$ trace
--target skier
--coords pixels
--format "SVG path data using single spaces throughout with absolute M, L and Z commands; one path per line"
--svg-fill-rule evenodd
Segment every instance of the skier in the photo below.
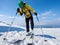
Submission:
M 32 12 L 37 16 L 37 14 L 35 10 L 30 6 L 24 2 L 22 1 L 21 1 L 17 4 L 19 4 L 19 8 L 17 8 L 17 13 L 22 16 L 24 12 L 26 23 L 26 30 L 28 34 L 30 33 L 29 30 L 29 20 L 31 24 L 31 28 L 33 31 L 34 27 L 34 23 L 33 19 Z

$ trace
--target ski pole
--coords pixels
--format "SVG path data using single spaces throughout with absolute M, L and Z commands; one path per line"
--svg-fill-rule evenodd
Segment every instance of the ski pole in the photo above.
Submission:
M 17 13 L 16 13 L 12 21 L 8 30 L 9 31 L 10 30 L 13 23 L 16 17 Z
M 18 13 L 16 13 L 8 29 L 6 36 L 7 36 L 8 32 L 8 30 L 9 32 L 14 21 L 17 14 Z M 6 40 L 6 38 L 2 38 L 5 40 Z
M 37 19 L 39 24 L 40 24 L 40 20 L 39 22 L 38 16 L 36 16 Z M 43 35 L 42 27 L 40 26 L 42 34 Z
M 44 37 L 44 34 L 41 26 L 40 25 L 42 36 Z M 40 23 L 40 22 L 38 18 L 38 16 L 35 17 L 37 18 L 39 25 Z M 45 38 L 43 38 L 44 39 L 45 41 Z M 43 43 L 41 44 L 43 45 Z

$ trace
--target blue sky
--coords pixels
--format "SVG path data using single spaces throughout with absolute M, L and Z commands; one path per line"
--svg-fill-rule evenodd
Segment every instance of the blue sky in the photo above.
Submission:
M 35 9 L 38 14 L 38 18 L 39 18 L 41 26 L 42 25 L 52 25 L 50 26 L 55 25 L 60 25 L 60 0 L 22 0 L 25 2 Z M 16 12 L 16 10 L 19 6 L 18 5 L 18 1 L 20 0 L 0 0 L 0 21 L 2 21 L 10 24 L 12 20 L 13 19 Z M 24 26 L 25 25 L 25 21 L 24 18 L 25 20 L 24 15 L 22 16 L 17 15 L 15 20 L 14 23 L 15 25 Z M 35 15 L 33 15 L 34 17 L 34 21 L 35 25 L 39 25 Z M 24 21 L 23 22 L 23 20 L 24 20 Z

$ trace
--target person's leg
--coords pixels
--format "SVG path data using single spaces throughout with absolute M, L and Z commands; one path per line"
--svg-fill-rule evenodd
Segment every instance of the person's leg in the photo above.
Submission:
M 31 16 L 30 20 L 31 26 L 32 31 L 34 28 L 34 24 L 33 17 Z
M 26 18 L 26 31 L 29 32 L 29 20 L 30 19 Z

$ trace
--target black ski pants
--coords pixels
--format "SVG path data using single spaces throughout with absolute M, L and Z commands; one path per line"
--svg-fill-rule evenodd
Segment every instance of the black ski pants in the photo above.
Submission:
M 30 21 L 32 31 L 34 27 L 34 23 L 32 15 L 30 18 L 26 18 L 26 31 L 29 32 L 29 23 Z

